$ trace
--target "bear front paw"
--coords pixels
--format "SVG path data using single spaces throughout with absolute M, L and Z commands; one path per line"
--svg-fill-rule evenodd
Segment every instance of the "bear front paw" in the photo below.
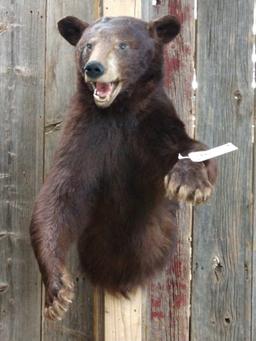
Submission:
M 54 320 L 61 320 L 66 312 L 68 311 L 69 307 L 72 302 L 74 295 L 74 285 L 67 271 L 63 271 L 63 272 L 60 276 L 59 281 L 54 280 L 51 284 L 46 287 L 46 305 L 44 314 L 47 319 Z
M 164 179 L 165 183 L 166 193 L 167 197 L 171 198 L 175 197 L 178 201 L 187 201 L 193 204 L 199 204 L 207 200 L 210 196 L 212 192 L 213 187 L 209 180 L 208 175 L 207 169 L 204 163 L 193 163 L 189 160 L 179 160 L 168 175 Z

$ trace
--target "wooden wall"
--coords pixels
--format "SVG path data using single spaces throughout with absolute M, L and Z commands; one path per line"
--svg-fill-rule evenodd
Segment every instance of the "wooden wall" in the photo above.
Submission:
M 255 65 L 252 61 L 252 54 L 255 49 L 256 14 L 254 0 L 86 0 L 61 1 L 53 0 L 1 0 L 0 9 L 0 341 L 78 341 L 254 341 L 256 336 L 256 211 L 254 207 L 256 152 L 253 141 L 255 125 L 255 99 L 252 85 L 255 81 Z M 214 195 L 207 204 L 194 208 L 188 205 L 182 205 L 179 217 L 179 236 L 176 254 L 165 270 L 144 289 L 138 291 L 130 301 L 116 299 L 93 288 L 83 275 L 79 273 L 75 249 L 71 253 L 69 262 L 76 282 L 76 300 L 63 322 L 46 322 L 42 316 L 44 295 L 40 277 L 30 245 L 28 229 L 33 201 L 49 168 L 70 97 L 74 91 L 75 81 L 73 50 L 59 35 L 56 28 L 56 22 L 65 15 L 75 15 L 90 22 L 102 15 L 130 15 L 149 20 L 168 13 L 177 16 L 182 24 L 182 32 L 176 40 L 168 45 L 165 52 L 165 86 L 181 117 L 186 123 L 189 133 L 211 146 L 216 146 L 231 141 L 239 147 L 239 151 L 219 158 L 219 178 Z

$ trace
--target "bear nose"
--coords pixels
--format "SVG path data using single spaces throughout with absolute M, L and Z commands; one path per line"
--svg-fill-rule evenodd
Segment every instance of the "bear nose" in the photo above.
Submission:
M 94 61 L 90 62 L 85 66 L 85 72 L 87 76 L 94 79 L 98 78 L 103 75 L 105 70 L 104 67 L 101 63 Z

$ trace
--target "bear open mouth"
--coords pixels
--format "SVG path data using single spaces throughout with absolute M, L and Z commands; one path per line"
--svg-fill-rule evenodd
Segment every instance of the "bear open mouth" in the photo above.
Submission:
M 119 93 L 121 89 L 121 82 L 117 81 L 113 81 L 111 82 L 91 82 L 94 92 L 93 91 L 94 100 L 97 106 L 106 108 L 110 106 L 115 99 Z

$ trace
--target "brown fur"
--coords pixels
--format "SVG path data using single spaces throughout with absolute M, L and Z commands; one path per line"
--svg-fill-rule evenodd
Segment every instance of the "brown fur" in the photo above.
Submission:
M 52 168 L 36 200 L 31 223 L 31 238 L 46 289 L 46 298 L 47 316 L 52 319 L 60 317 L 68 307 L 64 298 L 60 301 L 59 294 L 62 289 L 68 288 L 67 298 L 72 298 L 70 280 L 63 281 L 66 275 L 65 257 L 69 246 L 73 240 L 78 239 L 78 249 L 82 267 L 93 283 L 114 293 L 120 292 L 125 295 L 135 287 L 144 283 L 163 267 L 175 247 L 176 225 L 175 214 L 177 207 L 174 199 L 168 200 L 163 178 L 168 174 L 167 189 L 171 179 L 172 196 L 178 195 L 181 185 L 186 185 L 188 192 L 184 199 L 189 200 L 198 194 L 197 189 L 203 192 L 214 183 L 216 176 L 216 166 L 213 161 L 202 163 L 198 166 L 189 161 L 177 161 L 178 154 L 205 148 L 202 144 L 188 137 L 183 124 L 178 117 L 172 104 L 164 91 L 162 82 L 163 52 L 163 44 L 173 39 L 179 30 L 179 25 L 173 17 L 166 17 L 150 24 L 136 19 L 124 17 L 116 18 L 104 18 L 89 26 L 77 19 L 69 17 L 62 20 L 59 24 L 60 33 L 76 47 L 77 79 L 77 92 L 73 99 Z M 123 85 L 121 92 L 110 107 L 102 109 L 95 105 L 90 85 L 84 82 L 84 66 L 90 58 L 90 52 L 85 50 L 86 43 L 92 38 L 96 38 L 105 57 L 114 51 Z M 121 41 L 128 41 L 130 50 L 123 52 L 118 50 L 115 45 Z

